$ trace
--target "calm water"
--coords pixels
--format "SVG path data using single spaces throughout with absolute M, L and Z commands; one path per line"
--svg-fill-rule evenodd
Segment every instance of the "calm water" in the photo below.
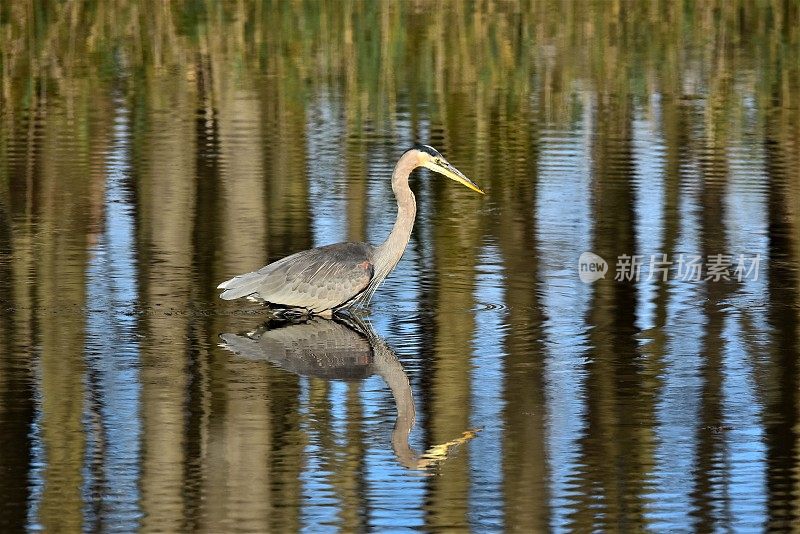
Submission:
M 94 531 L 497 530 L 750 530 L 798 528 L 800 514 L 800 5 L 793 1 L 665 3 L 567 2 L 181 2 L 147 5 L 117 0 L 106 2 L 2 2 L 0 19 L 0 530 Z M 420 212 L 406 255 L 363 315 L 349 322 L 270 323 L 258 305 L 218 300 L 217 283 L 298 250 L 342 240 L 382 241 L 396 214 L 388 177 L 398 156 L 416 140 L 432 144 L 487 191 L 485 198 L 425 170 L 412 177 Z M 589 250 L 607 261 L 606 277 L 589 284 L 579 276 L 579 257 Z M 624 255 L 642 262 L 638 278 L 625 279 Z

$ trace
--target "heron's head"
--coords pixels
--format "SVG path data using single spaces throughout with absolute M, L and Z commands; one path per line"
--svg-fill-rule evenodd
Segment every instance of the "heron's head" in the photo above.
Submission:
M 417 166 L 424 167 L 443 175 L 481 194 L 485 194 L 480 188 L 450 163 L 435 149 L 428 145 L 416 144 L 410 151 L 414 152 L 418 159 Z

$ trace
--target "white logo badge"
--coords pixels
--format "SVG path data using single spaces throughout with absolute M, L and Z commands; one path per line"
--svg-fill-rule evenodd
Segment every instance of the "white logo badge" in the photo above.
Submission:
M 591 252 L 583 252 L 578 259 L 578 272 L 581 281 L 588 284 L 596 281 L 604 277 L 608 270 L 608 264 L 603 258 L 598 255 Z

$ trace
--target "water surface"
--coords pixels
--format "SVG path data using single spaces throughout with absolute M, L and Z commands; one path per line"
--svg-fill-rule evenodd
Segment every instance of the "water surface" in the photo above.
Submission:
M 800 270 L 800 8 L 796 2 L 472 2 L 173 2 L 147 11 L 135 1 L 75 3 L 11 2 L 0 8 L 0 476 L 0 530 L 305 531 L 336 530 L 752 530 L 788 528 L 800 522 Z M 275 325 L 256 304 L 218 300 L 217 283 L 301 249 L 343 240 L 382 241 L 396 214 L 388 176 L 402 152 L 418 140 L 431 144 L 488 192 L 484 198 L 424 170 L 411 178 L 418 204 L 417 224 L 406 254 L 358 324 Z M 731 261 L 727 277 L 681 277 L 677 258 L 701 257 L 704 265 L 719 254 Z M 579 256 L 589 250 L 608 261 L 607 277 L 587 284 L 579 277 Z M 614 280 L 622 255 L 643 259 L 638 280 Z M 759 264 L 739 278 L 733 270 L 740 255 Z M 672 261 L 664 279 L 650 260 Z

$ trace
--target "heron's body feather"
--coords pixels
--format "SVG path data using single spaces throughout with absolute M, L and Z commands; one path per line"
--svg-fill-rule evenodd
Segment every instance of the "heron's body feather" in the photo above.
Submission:
M 366 305 L 379 286 L 399 262 L 408 243 L 413 228 L 416 212 L 416 202 L 408 182 L 409 175 L 416 167 L 426 167 L 461 183 L 474 190 L 483 193 L 480 189 L 444 159 L 439 152 L 427 145 L 418 145 L 403 154 L 394 169 L 391 182 L 398 206 L 397 218 L 390 234 L 382 244 L 375 247 L 365 243 L 338 243 L 299 252 L 270 264 L 256 271 L 237 276 L 217 286 L 224 290 L 220 297 L 227 300 L 245 297 L 258 299 L 267 303 L 292 308 L 300 308 L 329 318 L 334 310 L 357 304 Z
M 314 314 L 340 307 L 356 297 L 367 288 L 374 275 L 374 246 L 364 243 L 337 243 L 299 252 L 272 263 L 256 271 L 237 276 L 219 285 L 219 289 L 224 289 L 221 298 L 229 300 L 247 296 L 252 296 L 269 303 L 282 306 L 306 308 Z

